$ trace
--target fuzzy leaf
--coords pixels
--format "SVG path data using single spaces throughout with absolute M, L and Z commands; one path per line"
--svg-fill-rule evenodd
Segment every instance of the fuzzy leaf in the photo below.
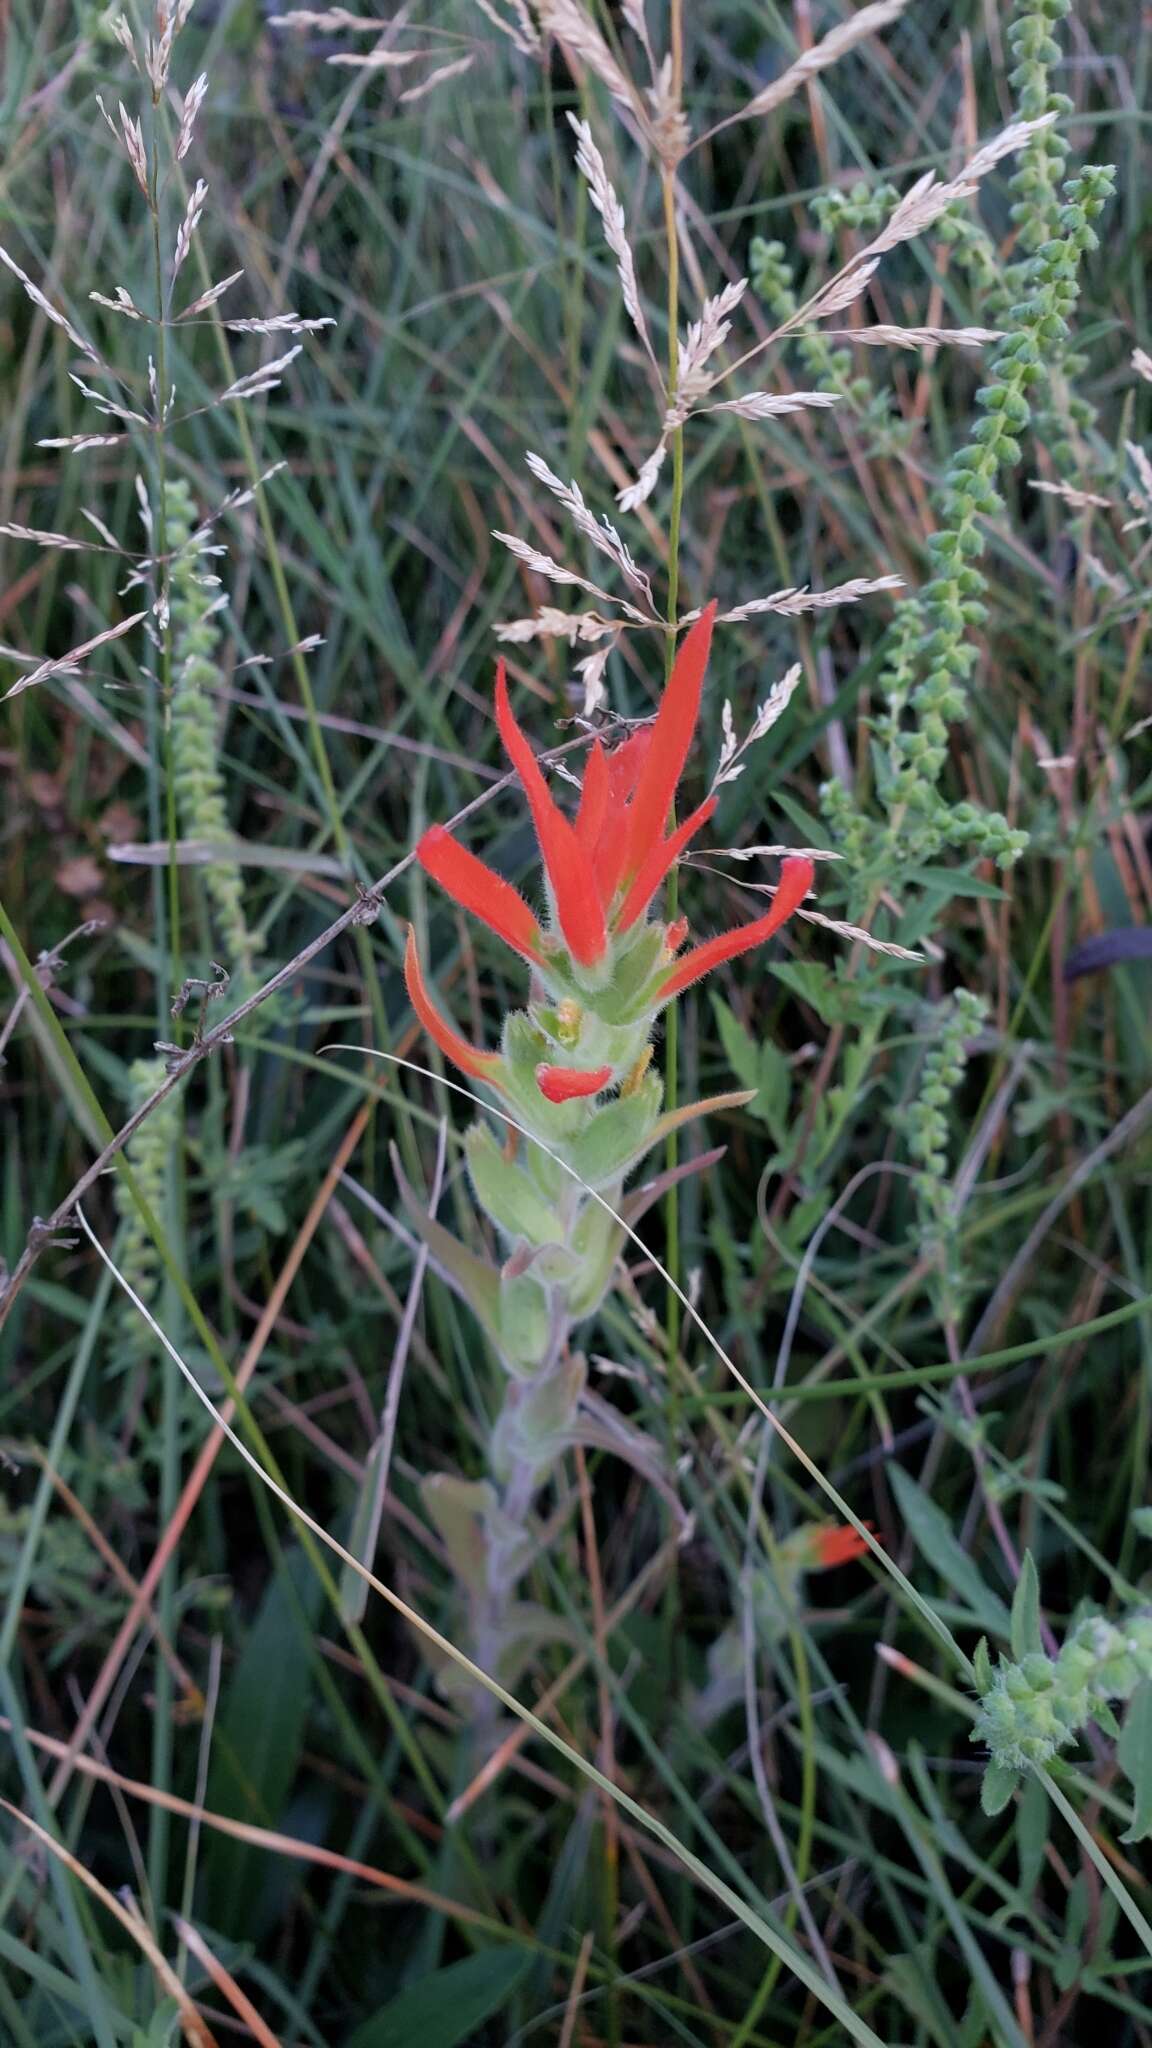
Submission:
M 607 1209 L 598 1202 L 589 1202 L 575 1225 L 572 1242 L 579 1259 L 579 1268 L 568 1290 L 568 1307 L 573 1320 L 579 1320 L 593 1312 L 603 1298 L 611 1281 L 613 1270 L 624 1241 L 624 1232 Z
M 1021 1894 L 1027 1899 L 1034 1891 L 1041 1873 L 1049 1830 L 1050 1802 L 1042 1782 L 1033 1774 L 1029 1774 L 1024 1784 L 1017 1806 L 1015 1819 L 1017 1850 Z
M 495 1490 L 488 1481 L 467 1481 L 450 1473 L 426 1476 L 420 1483 L 421 1498 L 426 1512 L 443 1541 L 453 1571 L 462 1584 L 478 1591 L 484 1583 L 487 1542 L 487 1521 L 496 1504 Z
M 404 1207 L 442 1276 L 471 1308 L 493 1342 L 498 1346 L 499 1296 L 500 1277 L 496 1268 L 474 1254 L 433 1218 L 421 1204 L 399 1167 L 395 1165 L 398 1185 Z
M 548 1296 L 544 1288 L 532 1274 L 527 1272 L 502 1279 L 500 1290 L 500 1334 L 502 1351 L 513 1366 L 533 1368 L 540 1364 L 548 1350 L 552 1323 Z
M 636 1094 L 610 1101 L 593 1114 L 585 1129 L 569 1148 L 570 1163 L 585 1183 L 593 1188 L 602 1188 L 622 1176 L 628 1164 L 640 1156 L 646 1147 L 659 1110 L 662 1091 L 658 1077 L 645 1078 Z
M 1134 1809 L 1133 1826 L 1119 1839 L 1126 1844 L 1137 1843 L 1152 1834 L 1152 1680 L 1145 1679 L 1138 1685 L 1129 1702 L 1117 1747 L 1117 1760 L 1132 1786 Z
M 993 1682 L 993 1671 L 986 1637 L 982 1636 L 977 1644 L 973 1654 L 973 1667 L 977 1692 L 982 1695 L 989 1691 Z
M 1019 1782 L 1019 1772 L 1007 1766 L 992 1761 L 986 1768 L 981 1787 L 981 1807 L 989 1817 L 995 1817 L 1006 1808 Z
M 629 1164 L 634 1165 L 672 1132 L 681 1129 L 697 1118 L 730 1109 L 746 1107 L 752 1100 L 755 1091 L 740 1090 L 729 1092 L 683 1105 L 673 1111 L 668 1111 L 658 1118 L 645 1141 Z
M 557 1216 L 542 1198 L 521 1166 L 505 1156 L 488 1126 L 476 1123 L 466 1135 L 465 1150 L 476 1196 L 483 1209 L 507 1236 L 525 1238 L 534 1245 L 541 1246 L 562 1241 L 563 1231 Z
M 1043 1642 L 1041 1633 L 1038 1577 L 1031 1550 L 1025 1552 L 1011 1610 L 1011 1646 L 1014 1659 L 1021 1660 L 1032 1653 L 1043 1654 Z

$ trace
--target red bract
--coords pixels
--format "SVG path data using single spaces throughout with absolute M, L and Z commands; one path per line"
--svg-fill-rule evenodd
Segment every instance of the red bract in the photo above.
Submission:
M 535 1068 L 536 1082 L 546 1099 L 557 1104 L 594 1095 L 606 1088 L 612 1080 L 613 1070 L 610 1065 L 604 1065 L 593 1070 L 588 1070 L 542 1063 Z
M 869 1547 L 864 1538 L 850 1525 L 813 1529 L 807 1531 L 812 1568 L 821 1569 L 831 1568 L 856 1559 L 866 1553 Z
M 531 746 L 517 724 L 508 699 L 504 661 L 497 668 L 496 707 L 498 727 L 508 753 L 520 777 L 528 799 L 561 930 L 575 961 L 589 967 L 602 959 L 607 945 L 605 918 L 590 854 L 578 833 L 553 800 Z
M 536 919 L 517 891 L 493 870 L 453 839 L 444 827 L 437 825 L 426 830 L 415 851 L 421 864 L 459 904 L 485 923 L 514 949 L 529 959 L 539 959 L 543 949 L 543 934 Z
M 814 876 L 814 864 L 808 857 L 796 856 L 783 860 L 780 881 L 771 911 L 760 919 L 706 941 L 689 952 L 660 986 L 659 1001 L 669 1001 L 717 965 L 763 943 L 775 934 L 800 905 L 811 888 Z
M 652 731 L 631 803 L 624 876 L 629 879 L 636 873 L 650 846 L 662 837 L 694 735 L 717 607 L 714 600 L 690 629 L 677 656 Z
M 413 1009 L 427 1033 L 451 1061 L 464 1072 L 493 1086 L 501 1086 L 500 1075 L 504 1062 L 499 1054 L 487 1051 L 464 1038 L 437 1009 L 424 982 L 413 930 L 410 926 L 405 952 L 404 971 L 406 984 Z

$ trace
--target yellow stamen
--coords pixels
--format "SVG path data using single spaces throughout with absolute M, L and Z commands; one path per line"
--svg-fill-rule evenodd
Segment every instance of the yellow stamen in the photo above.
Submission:
M 653 1058 L 653 1048 L 650 1043 L 645 1048 L 625 1079 L 620 1091 L 622 1097 L 628 1097 L 636 1094 Z

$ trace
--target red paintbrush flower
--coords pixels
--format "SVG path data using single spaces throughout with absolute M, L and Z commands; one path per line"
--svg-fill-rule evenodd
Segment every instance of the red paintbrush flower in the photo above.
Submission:
M 500 1054 L 484 1050 L 463 1037 L 437 1009 L 423 979 L 413 927 L 409 927 L 404 962 L 405 981 L 413 1008 L 427 1033 L 451 1061 L 464 1072 L 494 1087 L 502 1087 L 500 1076 L 504 1064 Z
M 576 818 L 570 821 L 553 798 L 538 760 L 510 705 L 504 662 L 498 664 L 495 695 L 497 726 L 528 799 L 560 934 L 577 968 L 601 969 L 599 980 L 609 979 L 613 938 L 629 932 L 645 916 L 654 895 L 694 834 L 712 816 L 718 799 L 711 795 L 678 827 L 666 828 L 695 732 L 716 612 L 713 602 L 690 628 L 677 655 L 655 719 L 609 753 L 597 738 L 589 751 Z M 538 967 L 547 963 L 549 941 L 519 893 L 439 827 L 432 827 L 416 849 L 423 866 L 459 902 Z M 771 938 L 804 900 L 815 878 L 812 860 L 801 856 L 785 859 L 773 906 L 764 917 L 700 944 L 670 968 L 654 997 L 653 1007 L 669 1001 L 714 967 Z M 669 956 L 682 945 L 687 929 L 679 919 L 665 936 Z
M 809 1553 L 809 1569 L 827 1569 L 852 1561 L 865 1554 L 869 1547 L 864 1538 L 850 1525 L 815 1527 L 805 1531 Z
M 544 1063 L 535 1068 L 535 1077 L 541 1092 L 550 1102 L 558 1104 L 595 1095 L 607 1087 L 612 1078 L 613 1070 L 610 1065 L 604 1065 L 594 1070 L 587 1070 Z

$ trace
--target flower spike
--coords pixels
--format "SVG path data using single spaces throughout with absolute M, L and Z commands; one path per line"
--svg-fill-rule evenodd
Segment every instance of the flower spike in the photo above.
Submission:
M 717 608 L 714 600 L 690 629 L 678 653 L 655 720 L 631 808 L 625 872 L 626 879 L 634 876 L 649 847 L 662 837 L 678 783 L 686 761 L 697 722 L 702 688 Z
M 603 909 L 590 854 L 552 797 L 531 746 L 515 720 L 508 695 L 504 661 L 497 668 L 496 697 L 497 724 L 506 749 L 524 787 L 555 902 L 560 929 L 575 961 L 589 967 L 603 958 L 607 941 Z
M 476 916 L 517 952 L 535 962 L 543 958 L 543 934 L 537 920 L 519 893 L 490 867 L 457 842 L 446 829 L 438 825 L 427 829 L 415 850 L 421 865 L 459 905 Z
M 542 1094 L 552 1103 L 560 1104 L 598 1094 L 610 1083 L 613 1073 L 611 1065 L 605 1065 L 593 1070 L 584 1070 L 541 1062 L 535 1069 L 535 1078 Z
M 814 863 L 805 856 L 787 858 L 782 864 L 781 877 L 771 911 L 763 918 L 706 941 L 689 952 L 659 987 L 656 1000 L 666 1003 L 719 964 L 764 943 L 790 918 L 809 892 L 814 876 Z
M 413 929 L 410 925 L 404 957 L 404 977 L 412 1006 L 424 1029 L 445 1055 L 461 1070 L 493 1087 L 502 1087 L 500 1075 L 504 1063 L 500 1054 L 484 1050 L 463 1037 L 438 1010 L 424 981 Z

